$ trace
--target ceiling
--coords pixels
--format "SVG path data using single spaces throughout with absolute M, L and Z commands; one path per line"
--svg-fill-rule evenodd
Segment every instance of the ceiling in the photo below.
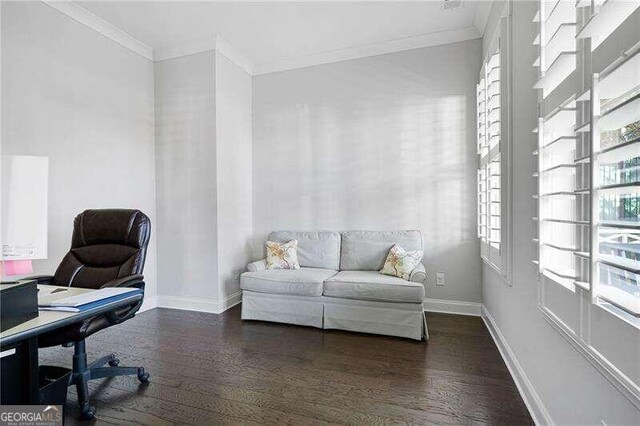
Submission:
M 414 2 L 231 2 L 95 1 L 75 2 L 87 10 L 154 49 L 169 48 L 219 35 L 255 64 L 270 63 L 289 60 L 303 56 L 374 44 L 439 32 L 481 26 L 477 23 L 485 21 L 488 9 L 482 2 L 449 0 L 461 6 L 448 10 L 444 9 L 443 0 Z

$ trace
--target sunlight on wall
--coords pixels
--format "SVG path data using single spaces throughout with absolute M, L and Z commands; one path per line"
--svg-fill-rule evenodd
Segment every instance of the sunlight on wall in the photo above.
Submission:
M 478 65 L 473 54 L 466 60 L 464 49 L 440 46 L 430 48 L 261 76 L 254 79 L 254 247 L 255 258 L 261 257 L 264 238 L 274 229 L 372 229 L 376 230 L 419 229 L 424 233 L 428 269 L 451 273 L 454 281 L 465 281 L 475 289 L 459 293 L 460 300 L 480 300 L 479 251 L 476 235 L 475 83 Z M 478 42 L 462 43 L 470 50 L 479 49 Z M 467 266 L 467 271 L 460 273 L 457 261 Z

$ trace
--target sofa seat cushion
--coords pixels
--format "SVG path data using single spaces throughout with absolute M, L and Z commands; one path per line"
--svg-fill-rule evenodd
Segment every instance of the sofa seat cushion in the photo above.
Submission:
M 288 295 L 311 296 L 321 296 L 323 291 L 323 282 L 337 273 L 337 271 L 329 269 L 311 268 L 302 268 L 296 270 L 288 269 L 274 269 L 242 273 L 240 281 L 241 289 L 261 293 Z
M 342 271 L 325 281 L 323 294 L 328 297 L 345 298 L 350 299 L 384 301 L 391 302 L 405 302 L 422 303 L 425 296 L 425 289 L 423 284 L 404 280 L 400 278 L 384 275 L 376 271 Z

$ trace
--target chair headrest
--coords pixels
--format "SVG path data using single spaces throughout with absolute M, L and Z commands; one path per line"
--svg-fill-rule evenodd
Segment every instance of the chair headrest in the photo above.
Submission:
M 150 219 L 141 211 L 133 209 L 91 209 L 80 213 L 74 220 L 74 228 L 72 240 L 72 248 L 103 244 L 116 244 L 125 245 L 136 248 L 145 248 L 150 235 Z

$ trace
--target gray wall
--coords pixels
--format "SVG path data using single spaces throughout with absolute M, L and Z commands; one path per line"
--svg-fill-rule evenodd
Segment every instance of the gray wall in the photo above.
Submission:
M 513 219 L 514 249 L 512 286 L 506 285 L 489 266 L 483 266 L 483 302 L 498 326 L 555 424 L 640 424 L 640 412 L 544 319 L 538 305 L 538 284 L 537 270 L 532 263 L 535 247 L 532 243 L 534 206 L 532 196 L 536 189 L 533 174 L 532 148 L 536 142 L 532 130 L 536 125 L 537 109 L 537 94 L 532 88 L 537 75 L 532 64 L 537 55 L 536 46 L 531 44 L 537 30 L 532 20 L 536 11 L 536 2 L 515 0 L 513 12 L 514 43 L 513 50 L 514 81 L 513 86 L 514 113 L 513 156 Z M 592 344 L 604 339 L 617 343 L 612 350 L 629 354 L 637 353 L 637 334 L 626 341 L 630 346 L 626 348 L 620 338 L 628 326 L 609 314 L 602 314 L 593 317 Z M 501 3 L 494 5 L 485 35 L 485 47 L 492 35 L 500 12 Z M 561 311 L 570 310 L 571 306 L 551 300 Z M 554 284 L 553 292 L 565 291 Z M 606 349 L 599 345 L 599 350 L 606 354 Z M 558 292 L 549 297 L 561 297 Z M 605 330 L 606 336 L 597 336 Z M 638 367 L 637 354 L 634 361 Z M 630 365 L 626 362 L 618 365 Z M 579 303 L 575 298 L 573 304 Z
M 156 219 L 154 124 L 154 87 L 153 64 L 147 60 L 40 2 L 2 2 L 2 151 L 4 155 L 35 155 L 49 157 L 48 259 L 34 262 L 36 273 L 52 273 L 70 246 L 73 218 L 86 208 L 138 208 L 150 216 L 153 223 Z M 157 229 L 153 229 L 145 272 L 148 297 L 156 294 L 156 251 Z
M 476 236 L 476 197 L 475 86 L 480 64 L 481 40 L 407 51 L 254 77 L 253 112 L 253 196 L 254 258 L 262 257 L 262 244 L 269 231 L 277 229 L 421 229 L 425 238 L 428 275 L 427 297 L 477 302 L 481 301 L 479 245 Z M 446 287 L 435 287 L 435 271 L 446 272 Z
M 173 296 L 218 299 L 218 268 L 216 198 L 215 79 L 215 56 L 213 51 L 193 55 L 157 62 L 155 66 L 156 91 L 157 199 L 158 210 L 159 282 L 159 291 L 162 296 Z
M 216 98 L 217 199 L 218 251 L 218 260 L 220 287 L 220 299 L 224 299 L 240 291 L 239 284 L 239 273 L 244 270 L 250 258 L 249 242 L 251 237 L 252 223 L 252 77 L 220 53 L 216 52 L 216 68 L 215 72 Z

